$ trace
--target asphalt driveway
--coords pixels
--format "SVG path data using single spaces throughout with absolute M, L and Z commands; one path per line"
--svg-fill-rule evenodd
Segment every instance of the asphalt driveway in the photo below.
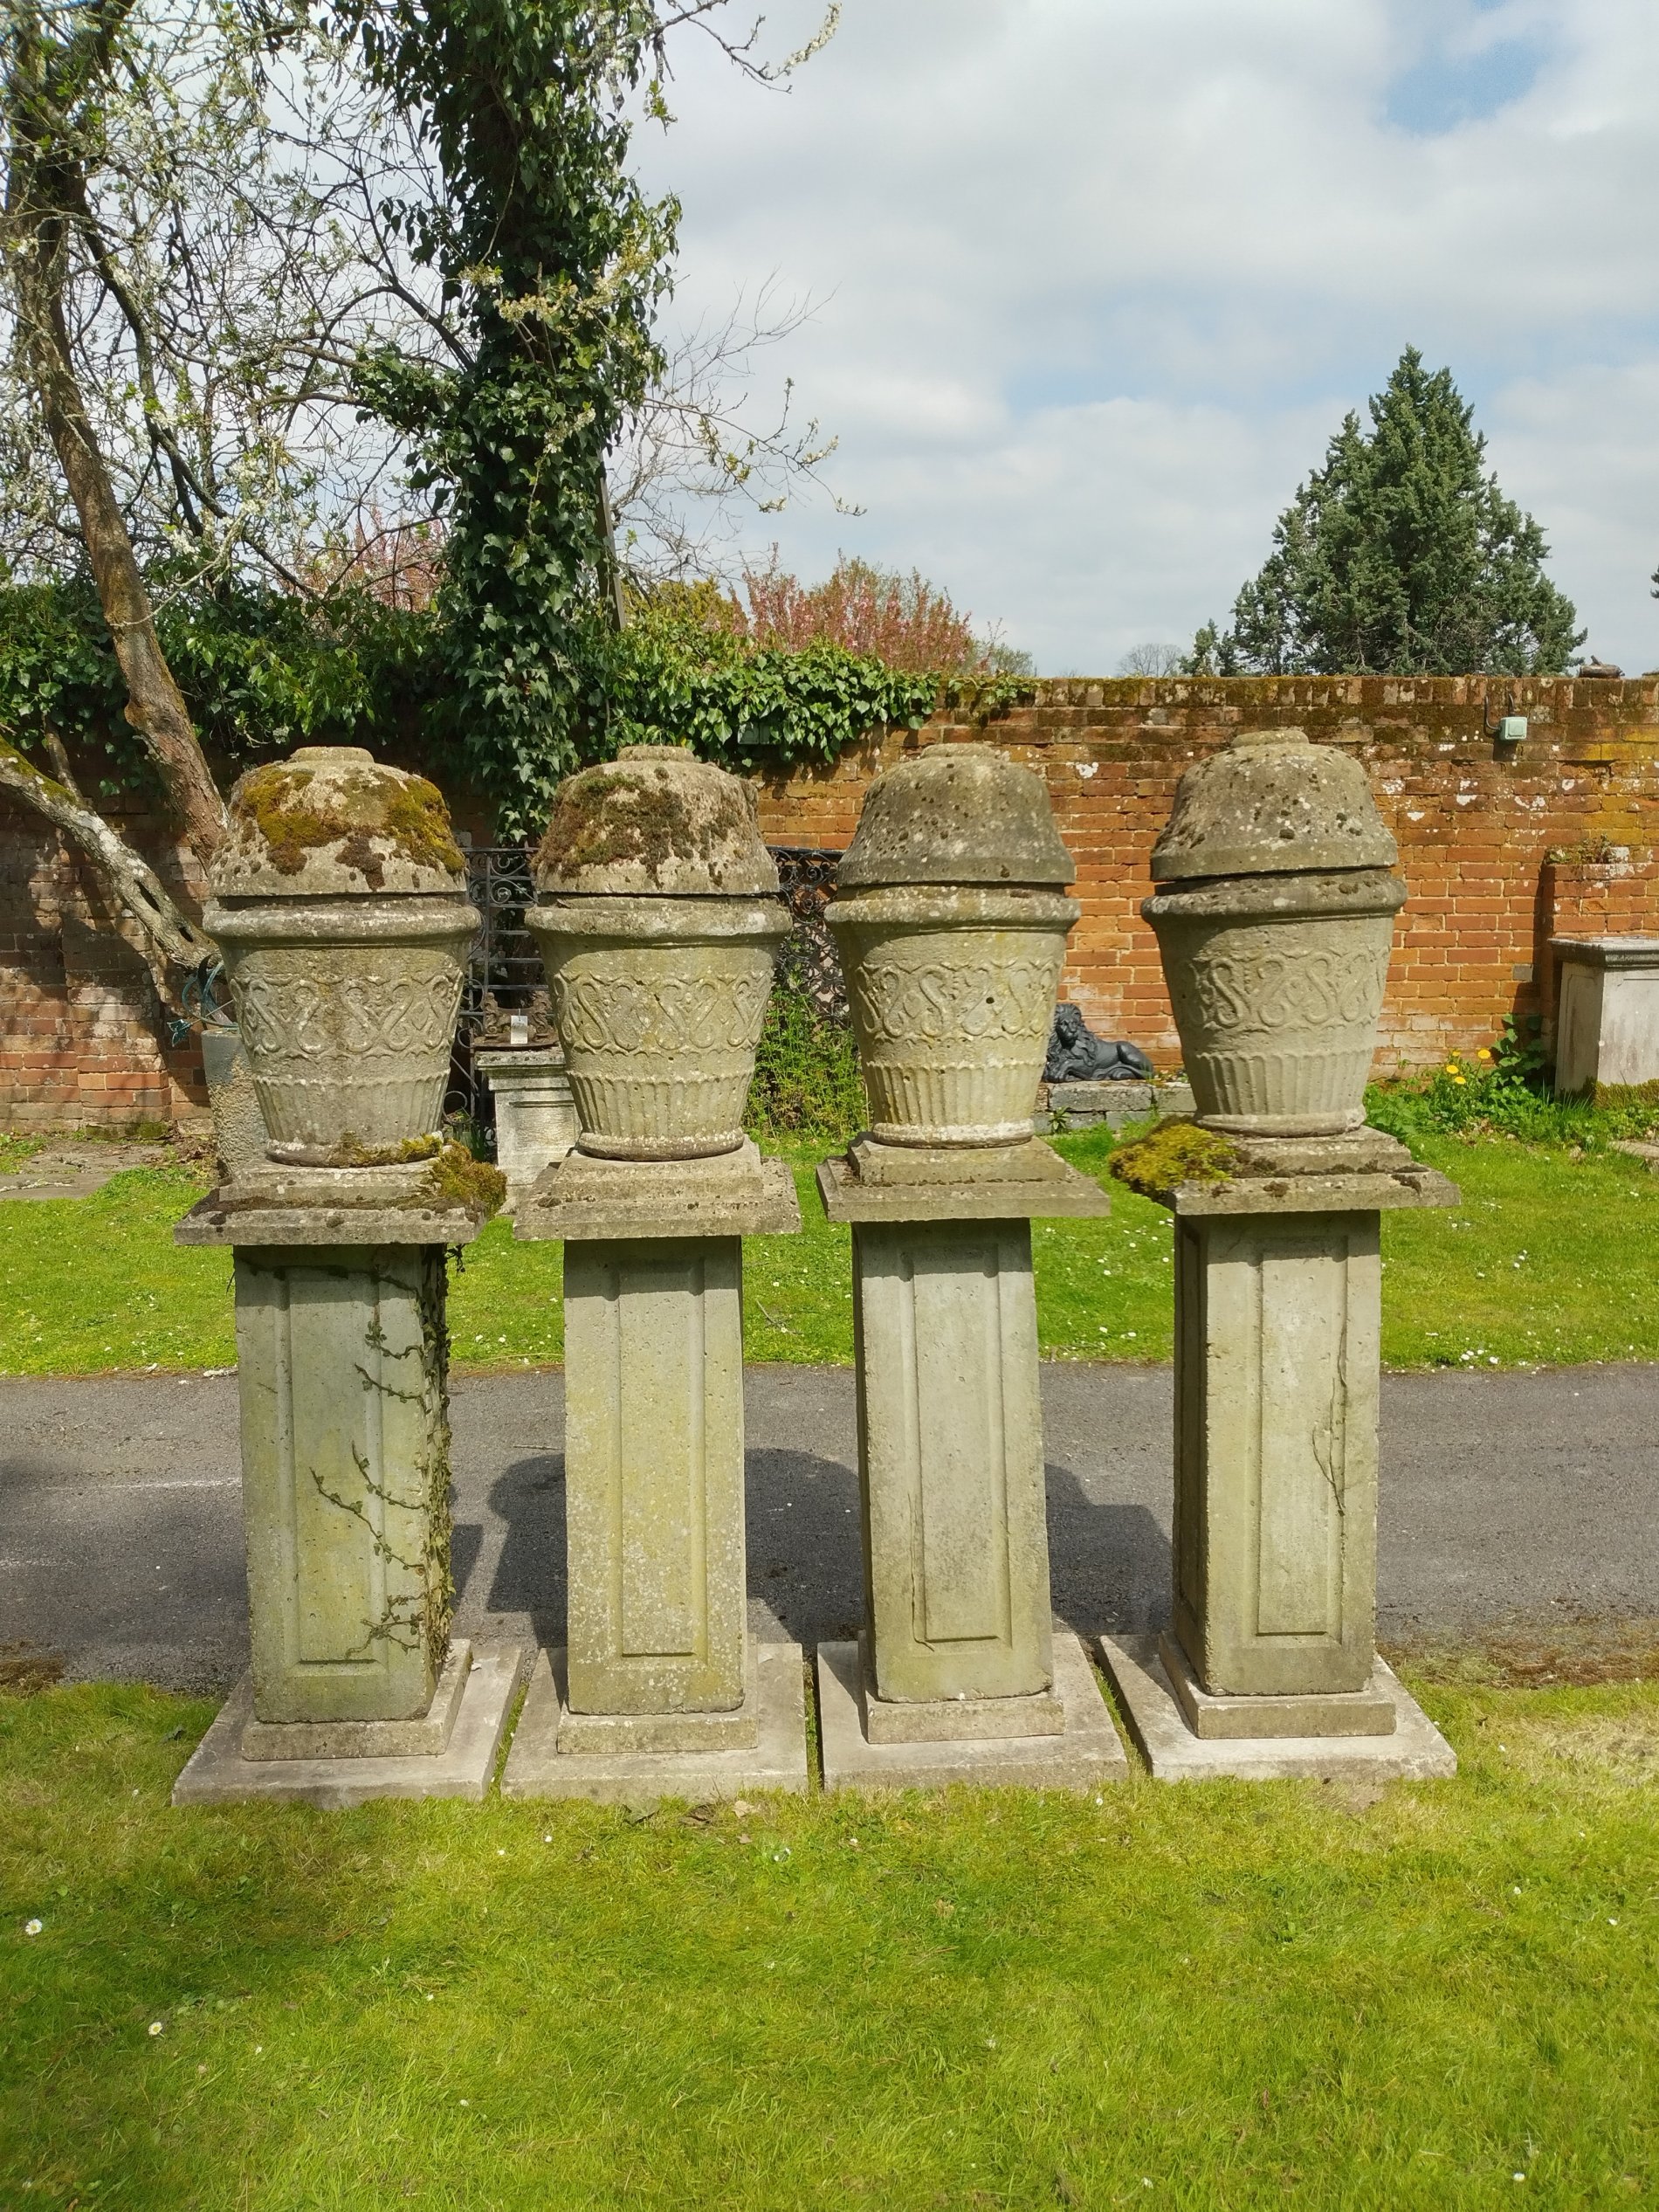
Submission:
M 233 1376 L 0 1381 L 0 1641 L 59 1653 L 72 1678 L 133 1678 L 185 1689 L 223 1690 L 245 1665 L 247 1647 Z M 1602 1367 L 1529 1374 L 1432 1374 L 1384 1378 L 1380 1611 L 1384 1638 L 1449 1637 L 1511 1623 L 1544 1629 L 1564 1617 L 1659 1616 L 1659 1367 Z M 1164 1618 L 1169 1577 L 1171 1382 L 1168 1369 L 1079 1365 L 1048 1367 L 1043 1380 L 1054 1595 L 1057 1611 L 1080 1630 L 1151 1627 Z M 751 1611 L 756 1635 L 812 1640 L 850 1631 L 860 1611 L 853 1378 L 849 1369 L 752 1368 L 747 1382 Z M 539 1374 L 459 1381 L 454 1391 L 458 1626 L 474 1636 L 558 1636 L 564 1605 L 561 1377 Z

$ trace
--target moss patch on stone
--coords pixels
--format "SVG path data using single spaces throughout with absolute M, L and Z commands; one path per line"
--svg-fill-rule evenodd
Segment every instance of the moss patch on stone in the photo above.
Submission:
M 1114 1150 L 1107 1165 L 1110 1175 L 1146 1197 L 1165 1197 L 1184 1183 L 1221 1183 L 1230 1179 L 1237 1154 L 1226 1138 L 1186 1120 L 1169 1120 L 1146 1136 Z
M 481 1222 L 498 1212 L 506 1196 L 506 1178 L 498 1168 L 481 1161 L 458 1144 L 445 1143 L 433 1159 L 413 1203 L 460 1208 Z
M 410 1164 L 437 1158 L 444 1147 L 444 1139 L 435 1133 L 404 1140 L 390 1146 L 364 1147 L 352 1131 L 346 1132 L 325 1164 L 339 1168 L 368 1168 Z
M 549 825 L 537 856 L 537 869 L 560 877 L 607 866 L 639 865 L 651 881 L 659 881 L 664 866 L 672 860 L 717 865 L 721 847 L 752 826 L 754 799 L 747 786 L 734 783 L 693 812 L 664 767 L 640 765 L 583 771 L 560 787 Z
M 324 783 L 325 800 L 313 797 L 317 775 L 306 767 L 281 763 L 252 771 L 240 781 L 232 799 L 232 816 L 263 840 L 279 872 L 299 875 L 311 851 L 338 844 L 340 863 L 361 874 L 375 890 L 384 883 L 385 844 L 410 865 L 459 874 L 465 859 L 454 839 L 443 796 L 430 782 L 371 765 Z

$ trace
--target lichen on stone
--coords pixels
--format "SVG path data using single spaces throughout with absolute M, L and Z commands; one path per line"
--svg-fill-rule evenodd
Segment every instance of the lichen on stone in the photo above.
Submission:
M 716 863 L 725 845 L 754 826 L 754 800 L 747 786 L 734 782 L 693 811 L 683 791 L 663 767 L 643 764 L 589 769 L 560 786 L 550 823 L 537 856 L 537 871 L 560 876 L 612 866 L 639 865 L 654 883 L 670 861 Z
M 286 761 L 255 770 L 241 779 L 233 796 L 232 817 L 258 833 L 279 873 L 299 875 L 311 851 L 338 844 L 338 860 L 378 890 L 384 883 L 384 843 L 410 865 L 459 873 L 465 866 L 441 793 L 428 780 L 369 765 L 325 779 L 320 791 L 314 769 Z
M 1184 1183 L 1220 1183 L 1230 1179 L 1236 1159 L 1235 1148 L 1223 1135 L 1201 1127 L 1187 1119 L 1169 1119 L 1146 1136 L 1114 1150 L 1108 1162 L 1109 1174 L 1144 1196 L 1164 1198 Z

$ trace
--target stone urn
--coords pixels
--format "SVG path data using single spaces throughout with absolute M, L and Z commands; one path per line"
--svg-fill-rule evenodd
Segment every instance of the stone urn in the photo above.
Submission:
M 1338 1134 L 1361 1126 L 1396 914 L 1407 893 L 1392 869 L 1398 855 L 1358 761 L 1332 748 L 1313 746 L 1301 729 L 1241 732 L 1228 748 L 1188 769 L 1180 782 L 1172 817 L 1154 848 L 1151 873 L 1161 888 L 1141 909 L 1155 931 L 1200 1123 L 1230 1134 L 1292 1137 Z
M 853 841 L 837 871 L 836 897 L 825 912 L 844 968 L 871 1120 L 870 1134 L 879 1142 L 908 1147 L 996 1146 L 1029 1139 L 1068 934 L 1082 909 L 1062 892 L 1076 872 L 1056 830 L 1043 780 L 985 746 L 936 745 L 905 761 L 871 784 Z
M 526 916 L 541 951 L 580 1125 L 577 1149 L 602 1158 L 643 1161 L 701 1158 L 733 1151 L 743 1143 L 742 1118 L 773 980 L 774 952 L 790 929 L 774 865 L 761 841 L 753 788 L 678 747 L 636 747 L 561 783 L 533 871 L 539 898 Z
M 438 1132 L 463 982 L 465 951 L 479 920 L 465 896 L 464 865 L 440 792 L 424 779 L 379 763 L 358 748 L 307 748 L 244 775 L 231 795 L 229 835 L 214 860 L 205 927 L 219 946 L 273 1160 L 288 1164 L 345 1165 Z

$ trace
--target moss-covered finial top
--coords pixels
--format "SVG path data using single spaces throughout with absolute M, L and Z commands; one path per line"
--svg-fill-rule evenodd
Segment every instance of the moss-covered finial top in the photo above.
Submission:
M 377 762 L 361 748 L 315 747 L 298 749 L 286 760 L 248 771 L 237 783 L 229 800 L 229 834 L 212 863 L 212 885 L 218 898 L 333 896 L 396 892 L 451 893 L 465 886 L 464 857 L 454 838 L 445 803 L 437 788 L 423 777 Z
M 836 885 L 840 891 L 917 885 L 1062 887 L 1074 879 L 1076 869 L 1056 829 L 1045 782 L 986 745 L 935 744 L 877 779 L 867 794 L 855 837 L 837 870 Z
M 1360 761 L 1329 745 L 1314 745 L 1300 728 L 1243 730 L 1230 746 L 1187 768 L 1180 780 L 1171 818 L 1154 846 L 1150 872 L 1154 882 L 1182 881 L 1237 875 L 1392 867 L 1398 850 L 1380 815 Z
M 554 896 L 628 894 L 755 896 L 777 892 L 777 869 L 761 838 L 754 787 L 698 758 L 685 747 L 625 748 L 613 761 L 582 771 L 559 785 L 548 827 L 534 862 L 534 879 L 539 891 Z

